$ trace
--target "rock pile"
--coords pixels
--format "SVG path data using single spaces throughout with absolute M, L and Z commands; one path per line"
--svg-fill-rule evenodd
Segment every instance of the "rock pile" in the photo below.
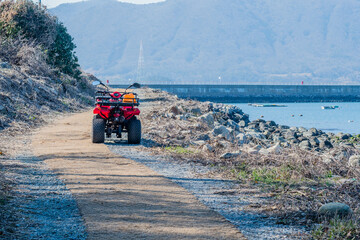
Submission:
M 145 136 L 150 143 L 165 146 L 174 145 L 186 147 L 196 147 L 202 151 L 216 151 L 222 154 L 231 153 L 231 149 L 240 146 L 242 151 L 255 154 L 280 154 L 283 148 L 297 148 L 303 150 L 307 150 L 323 154 L 327 153 L 326 158 L 336 158 L 348 154 L 348 147 L 354 148 L 353 144 L 347 141 L 353 137 L 349 134 L 338 134 L 326 133 L 320 130 L 314 128 L 308 129 L 301 127 L 291 127 L 277 124 L 273 121 L 266 121 L 261 119 L 250 121 L 249 116 L 236 106 L 207 102 L 202 102 L 180 99 L 173 95 L 157 90 L 147 89 L 145 95 L 157 94 L 158 98 L 167 100 L 157 102 L 141 116 L 145 119 Z M 359 161 L 356 159 L 351 160 L 351 165 L 357 165 Z M 336 150 L 333 146 L 337 146 Z

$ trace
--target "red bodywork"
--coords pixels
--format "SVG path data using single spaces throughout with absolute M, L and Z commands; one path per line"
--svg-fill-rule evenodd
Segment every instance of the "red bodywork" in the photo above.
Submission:
M 93 113 L 100 116 L 104 119 L 108 119 L 112 117 L 120 117 L 120 113 L 113 113 L 113 111 L 111 111 L 115 108 L 111 106 L 104 106 L 96 105 L 95 110 L 94 108 Z M 133 116 L 140 115 L 140 110 L 137 108 L 129 106 L 122 106 L 120 108 L 126 120 L 130 120 Z M 117 92 L 114 92 L 110 94 L 111 97 L 110 102 L 114 102 L 121 101 L 121 93 Z

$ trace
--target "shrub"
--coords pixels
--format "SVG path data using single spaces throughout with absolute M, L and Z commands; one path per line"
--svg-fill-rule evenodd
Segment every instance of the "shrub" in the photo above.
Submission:
M 49 14 L 46 10 L 39 7 L 36 4 L 29 0 L 20 0 L 16 1 L 12 0 L 7 0 L 0 3 L 0 33 L 3 41 L 11 39 L 14 40 L 21 38 L 28 41 L 29 45 L 43 52 L 47 62 L 49 64 L 60 72 L 62 72 L 78 79 L 80 75 L 78 60 L 73 49 L 77 48 L 73 42 L 73 38 L 69 35 L 65 26 L 59 22 L 57 18 Z M 14 64 L 18 64 L 22 61 L 15 61 Z

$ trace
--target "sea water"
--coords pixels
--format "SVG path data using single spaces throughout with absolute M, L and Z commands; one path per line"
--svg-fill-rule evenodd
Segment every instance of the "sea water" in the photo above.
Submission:
M 355 134 L 360 134 L 360 103 L 356 102 L 343 103 L 336 103 L 333 102 L 329 103 L 277 103 L 280 105 L 285 105 L 288 107 L 254 107 L 247 104 L 241 104 L 235 103 L 230 105 L 235 105 L 241 108 L 245 114 L 249 114 L 250 120 L 253 120 L 261 118 L 265 120 L 274 120 L 277 124 L 300 127 L 311 128 L 313 127 L 328 132 L 338 133 L 339 132 Z M 339 106 L 339 108 L 331 110 L 323 110 L 321 106 Z

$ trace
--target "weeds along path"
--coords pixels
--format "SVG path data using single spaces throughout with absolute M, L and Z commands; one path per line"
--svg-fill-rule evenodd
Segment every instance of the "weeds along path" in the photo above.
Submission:
M 88 112 L 70 116 L 41 129 L 33 138 L 33 148 L 36 156 L 44 160 L 53 171 L 58 174 L 76 199 L 81 213 L 84 219 L 89 239 L 244 239 L 243 235 L 231 224 L 220 215 L 209 209 L 183 188 L 145 166 L 132 160 L 120 157 L 110 152 L 104 144 L 95 145 L 90 142 L 90 130 L 92 119 L 92 113 Z

